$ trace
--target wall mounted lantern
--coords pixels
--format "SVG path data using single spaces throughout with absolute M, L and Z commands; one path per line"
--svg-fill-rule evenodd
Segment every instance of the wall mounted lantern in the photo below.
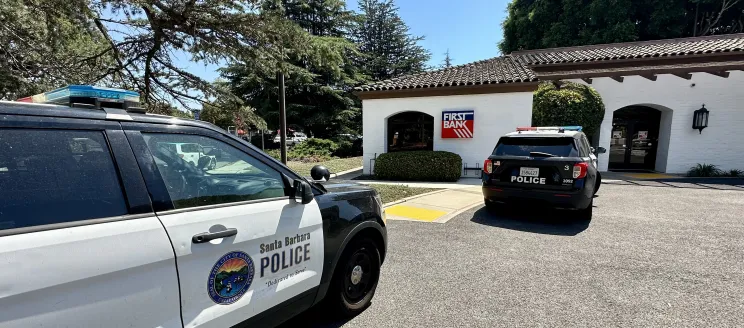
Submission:
M 695 111 L 694 112 L 692 128 L 697 129 L 702 133 L 702 130 L 708 126 L 709 111 L 704 107 L 704 103 L 701 108 Z

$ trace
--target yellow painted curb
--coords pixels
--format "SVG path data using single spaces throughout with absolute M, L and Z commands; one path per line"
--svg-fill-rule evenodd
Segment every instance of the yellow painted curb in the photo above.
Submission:
M 657 179 L 672 178 L 676 178 L 676 176 L 669 175 L 665 174 L 655 173 L 627 173 L 623 175 L 625 175 L 632 178 L 641 179 Z
M 385 209 L 387 215 L 397 216 L 421 221 L 429 222 L 433 221 L 442 216 L 447 214 L 447 212 L 416 207 L 403 205 L 395 205 Z

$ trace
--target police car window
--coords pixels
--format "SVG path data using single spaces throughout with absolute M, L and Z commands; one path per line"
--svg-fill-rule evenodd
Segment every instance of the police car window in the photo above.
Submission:
M 244 201 L 285 197 L 284 183 L 280 172 L 222 141 L 197 135 L 146 133 L 144 137 L 167 188 L 175 209 Z M 196 158 L 189 158 L 190 154 L 182 157 L 186 143 L 197 149 L 205 150 Z M 175 152 L 166 144 L 181 143 L 182 153 Z
M 12 129 L 0 129 L 0 230 L 124 215 L 128 212 L 116 170 L 106 142 L 102 132 L 91 131 Z
M 526 137 L 502 137 L 492 153 L 499 156 L 529 156 L 531 152 L 541 152 L 550 154 L 561 157 L 577 156 L 578 152 L 574 145 L 573 138 L 565 137 L 544 137 L 540 138 Z

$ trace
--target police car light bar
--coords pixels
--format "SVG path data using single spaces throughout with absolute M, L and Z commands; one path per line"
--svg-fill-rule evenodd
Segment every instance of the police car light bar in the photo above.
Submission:
M 578 131 L 578 132 L 582 131 L 582 127 L 580 126 L 555 126 L 553 127 L 517 127 L 516 131 L 518 132 L 527 131 L 562 131 L 560 130 L 567 131 Z
M 128 90 L 100 87 L 85 85 L 71 85 L 62 88 L 28 97 L 18 99 L 17 101 L 22 102 L 63 105 L 73 107 L 92 107 L 96 109 L 100 109 L 104 107 L 111 108 L 118 108 L 131 111 L 145 111 L 139 107 L 139 93 Z

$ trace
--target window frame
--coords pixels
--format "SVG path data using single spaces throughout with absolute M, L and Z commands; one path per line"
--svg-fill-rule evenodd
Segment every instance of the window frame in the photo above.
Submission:
M 290 199 L 289 192 L 292 180 L 301 178 L 283 165 L 277 165 L 271 157 L 263 152 L 252 149 L 244 144 L 221 133 L 210 129 L 191 126 L 153 123 L 127 122 L 122 122 L 122 127 L 134 150 L 139 167 L 143 174 L 150 195 L 153 200 L 153 208 L 157 214 L 169 214 L 204 210 L 273 201 Z M 227 144 L 251 157 L 278 172 L 282 178 L 285 189 L 285 196 L 235 202 L 222 203 L 183 208 L 175 208 L 175 207 L 151 152 L 144 139 L 143 133 L 148 134 L 162 133 L 169 134 L 180 134 L 193 135 L 210 138 Z
M 102 134 L 105 142 L 101 147 L 107 147 L 110 155 L 127 210 L 127 214 L 123 215 L 53 223 L 48 224 L 0 230 L 0 237 L 46 231 L 112 222 L 136 219 L 153 216 L 154 214 L 145 186 L 144 181 L 135 166 L 136 161 L 131 148 L 118 122 L 93 119 L 71 118 L 5 114 L 0 114 L 0 129 L 43 130 L 61 130 L 98 132 Z

